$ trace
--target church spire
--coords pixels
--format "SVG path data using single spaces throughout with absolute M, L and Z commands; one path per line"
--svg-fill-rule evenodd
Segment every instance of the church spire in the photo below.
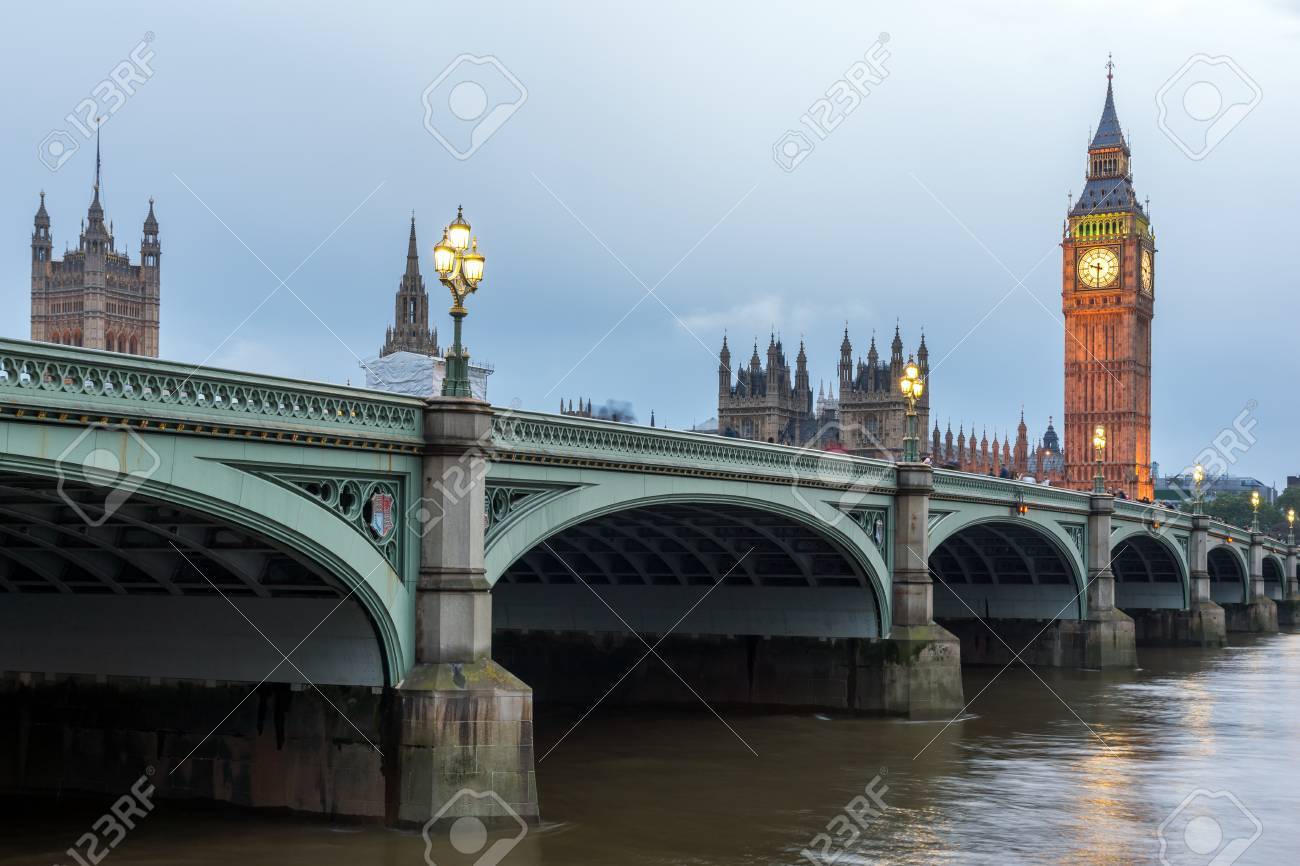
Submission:
M 414 212 L 412 212 L 408 245 L 406 275 L 419 278 L 419 261 Z
M 437 342 L 437 329 L 429 329 L 428 297 L 420 270 L 414 211 L 412 211 L 408 236 L 408 246 L 405 268 L 395 295 L 394 324 L 388 331 L 386 340 L 380 351 L 380 358 L 398 352 L 407 352 L 429 356 L 438 356 L 440 352 Z

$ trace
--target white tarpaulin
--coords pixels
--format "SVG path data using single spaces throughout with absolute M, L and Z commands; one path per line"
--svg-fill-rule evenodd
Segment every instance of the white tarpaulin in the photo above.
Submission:
M 368 388 L 421 397 L 440 395 L 446 371 L 446 359 L 416 353 L 400 351 L 383 357 L 368 359 L 362 362 Z M 487 401 L 487 378 L 493 370 L 476 365 L 470 362 L 470 379 L 472 395 L 479 400 Z

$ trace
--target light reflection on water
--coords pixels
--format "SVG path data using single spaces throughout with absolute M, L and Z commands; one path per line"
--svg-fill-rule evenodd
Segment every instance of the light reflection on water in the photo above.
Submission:
M 1025 669 L 1009 669 L 971 708 L 972 716 L 952 725 L 927 747 L 943 724 L 839 717 L 723 713 L 760 755 L 756 758 L 710 714 L 598 710 L 537 769 L 545 819 L 502 862 L 503 866 L 650 864 L 737 866 L 807 863 L 799 854 L 878 773 L 886 787 L 886 814 L 874 821 L 837 863 L 1110 863 L 1157 862 L 1159 824 L 1196 789 L 1232 791 L 1263 826 L 1263 834 L 1237 863 L 1292 863 L 1300 840 L 1293 818 L 1299 785 L 1300 634 L 1245 640 L 1224 651 L 1141 649 L 1142 670 L 1135 672 L 1039 671 L 1048 687 Z M 373 827 L 332 828 L 320 822 L 161 802 L 156 812 L 111 855 L 110 864 L 419 864 L 425 862 L 422 837 Z M 51 801 L 3 804 L 0 864 L 70 863 L 61 853 L 90 825 L 99 804 L 68 805 Z M 574 716 L 539 714 L 539 755 L 567 728 Z M 998 671 L 968 670 L 965 693 L 975 695 Z M 1250 831 L 1248 818 L 1228 814 L 1220 822 L 1226 835 Z M 434 855 L 438 864 L 465 861 L 444 845 Z

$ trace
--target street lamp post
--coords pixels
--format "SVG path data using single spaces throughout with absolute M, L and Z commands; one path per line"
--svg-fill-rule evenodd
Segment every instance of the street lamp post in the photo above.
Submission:
M 919 439 L 917 429 L 916 403 L 922 396 L 924 389 L 924 383 L 914 359 L 910 356 L 899 382 L 900 389 L 906 401 L 906 434 L 904 440 L 904 461 L 910 463 L 919 462 Z
M 1103 456 L 1106 443 L 1105 430 L 1104 426 L 1099 424 L 1094 428 L 1093 443 L 1095 453 L 1096 473 L 1094 477 L 1093 493 L 1105 493 L 1103 466 Z
M 1203 510 L 1202 489 L 1202 485 L 1204 478 L 1204 470 L 1201 464 L 1197 463 L 1193 470 L 1193 477 L 1195 488 L 1194 508 L 1193 514 L 1201 514 Z
M 1251 528 L 1252 533 L 1257 533 L 1260 531 L 1259 522 L 1259 515 L 1260 495 L 1258 491 L 1252 491 L 1250 499 L 1253 512 L 1253 516 Z
M 459 205 L 456 218 L 445 230 L 442 240 L 434 247 L 434 265 L 441 282 L 451 291 L 453 302 L 450 313 L 454 321 L 454 335 L 453 344 L 446 357 L 446 369 L 441 394 L 445 396 L 466 397 L 472 396 L 469 374 L 469 352 L 462 344 L 462 321 L 468 312 L 464 305 L 465 298 L 476 291 L 483 276 L 485 258 L 477 249 L 477 239 L 471 237 L 470 226 L 464 218 L 462 209 Z
M 1296 516 L 1295 509 L 1293 508 L 1289 508 L 1286 515 L 1289 527 L 1288 538 L 1288 544 L 1294 546 L 1296 542 L 1295 541 L 1294 528 Z

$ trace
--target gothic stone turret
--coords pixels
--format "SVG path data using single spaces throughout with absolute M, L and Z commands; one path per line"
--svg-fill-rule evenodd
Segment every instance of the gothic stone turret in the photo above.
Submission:
M 388 328 L 384 345 L 380 351 L 382 357 L 401 351 L 433 356 L 440 355 L 436 329 L 430 330 L 429 325 L 428 295 L 420 272 L 414 215 L 412 215 L 408 242 L 406 266 L 395 297 L 395 312 L 394 325 Z
M 853 362 L 852 344 L 846 327 L 840 347 L 837 375 L 841 394 L 813 401 L 805 347 L 801 341 L 792 378 L 781 341 L 772 333 L 763 364 L 756 341 L 748 366 L 733 371 L 732 356 L 725 336 L 719 359 L 719 431 L 726 435 L 772 442 L 823 447 L 832 444 L 858 454 L 900 460 L 906 426 L 906 402 L 896 387 L 904 364 L 902 337 L 897 327 L 888 361 L 880 359 L 873 339 L 866 361 Z M 929 418 L 930 393 L 929 388 L 917 406 L 919 429 L 927 429 Z M 922 337 L 916 356 L 923 375 L 928 377 L 928 350 Z
M 813 423 L 813 400 L 806 367 L 806 357 L 802 343 L 797 361 L 798 371 L 793 379 L 781 343 L 773 332 L 768 346 L 766 367 L 760 360 L 756 340 L 748 368 L 738 370 L 732 386 L 731 355 L 725 339 L 720 355 L 718 428 L 723 434 L 773 443 L 799 444 L 816 431 Z
M 31 247 L 31 338 L 36 340 L 153 357 L 159 355 L 160 267 L 161 248 L 153 198 L 143 224 L 139 266 L 131 264 L 128 253 L 117 248 L 110 222 L 106 226 L 101 198 L 101 165 L 97 146 L 95 179 L 90 203 L 76 250 L 65 253 L 63 260 L 54 260 L 50 217 L 46 209 L 44 192 L 35 216 Z

